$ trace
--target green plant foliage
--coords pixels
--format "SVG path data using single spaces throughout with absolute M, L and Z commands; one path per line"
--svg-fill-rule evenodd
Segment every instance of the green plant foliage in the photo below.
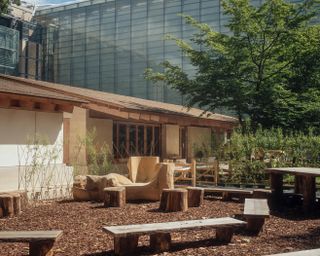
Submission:
M 260 123 L 264 128 L 278 127 L 305 130 L 310 126 L 319 127 L 320 88 L 319 83 L 320 70 L 319 66 L 320 46 L 320 25 L 311 25 L 312 18 L 319 14 L 319 5 L 315 5 L 316 1 L 312 0 L 297 4 L 282 0 L 268 0 L 258 7 L 251 5 L 249 0 L 226 0 L 222 2 L 224 11 L 230 18 L 228 26 L 231 33 L 227 34 L 219 33 L 206 24 L 200 23 L 191 17 L 183 15 L 185 22 L 199 31 L 188 41 L 183 40 L 167 35 L 167 39 L 174 40 L 196 70 L 196 74 L 192 76 L 184 72 L 182 68 L 167 61 L 162 64 L 164 68 L 163 72 L 155 72 L 151 69 L 146 70 L 145 77 L 153 81 L 163 81 L 184 95 L 188 106 L 196 105 L 208 110 L 214 111 L 218 108 L 228 109 L 234 112 L 238 117 L 240 124 L 244 126 L 244 120 L 247 115 L 251 118 L 253 127 L 257 128 Z M 304 119 L 308 122 L 300 122 Z
M 247 130 L 245 134 L 240 130 L 234 132 L 228 144 L 221 146 L 220 151 L 223 151 L 222 157 L 219 159 L 228 161 L 232 170 L 231 182 L 248 183 L 261 183 L 265 182 L 265 176 L 263 172 L 263 169 L 274 166 L 283 167 L 303 166 L 308 167 L 320 167 L 320 136 L 315 135 L 312 129 L 308 133 L 294 132 L 287 134 L 284 133 L 281 128 L 263 129 L 261 127 L 254 131 Z M 277 155 L 273 154 L 278 151 Z
M 8 11 L 8 9 L 10 2 L 9 0 L 0 0 L 0 14 L 5 13 L 9 12 Z

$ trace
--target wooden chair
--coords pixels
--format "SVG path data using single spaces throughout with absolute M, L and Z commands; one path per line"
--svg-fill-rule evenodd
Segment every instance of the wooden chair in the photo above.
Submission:
M 196 172 L 197 182 L 200 183 L 204 183 L 212 185 L 217 185 L 219 180 L 219 165 L 218 161 L 213 158 L 209 157 L 207 162 L 201 162 L 196 164 Z
M 176 185 L 177 181 L 179 183 L 183 182 L 182 183 L 181 185 L 187 185 L 196 186 L 196 161 L 194 160 L 193 159 L 191 163 L 175 163 L 175 170 L 174 181 Z M 185 183 L 189 183 L 190 184 L 185 184 Z

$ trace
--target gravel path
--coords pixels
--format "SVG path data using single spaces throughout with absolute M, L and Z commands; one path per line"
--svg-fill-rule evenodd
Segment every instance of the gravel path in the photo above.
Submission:
M 101 204 L 85 202 L 60 202 L 52 201 L 40 203 L 25 210 L 19 217 L 0 219 L 0 230 L 41 230 L 60 229 L 64 231 L 62 239 L 57 242 L 54 248 L 56 256 L 78 255 L 89 256 L 113 255 L 113 238 L 100 230 L 103 225 L 120 225 L 171 221 L 230 216 L 241 213 L 243 205 L 239 203 L 227 202 L 216 200 L 205 200 L 204 205 L 199 208 L 189 208 L 188 212 L 170 213 L 165 213 L 157 211 L 158 203 L 128 203 L 124 209 L 108 208 L 102 208 Z M 262 255 L 274 253 L 316 248 L 320 248 L 320 213 L 315 213 L 311 216 L 299 219 L 300 213 L 293 209 L 287 210 L 285 215 L 276 213 L 267 219 L 264 231 L 257 237 L 248 236 L 243 232 L 237 232 L 234 236 L 232 242 L 227 245 L 217 245 L 212 238 L 214 234 L 213 230 L 195 231 L 189 231 L 172 234 L 173 244 L 172 250 L 159 255 L 222 255 L 239 256 Z M 28 255 L 28 244 L 0 243 L 0 256 L 14 256 Z M 148 236 L 142 236 L 139 240 L 139 247 L 137 255 L 154 255 L 148 248 Z

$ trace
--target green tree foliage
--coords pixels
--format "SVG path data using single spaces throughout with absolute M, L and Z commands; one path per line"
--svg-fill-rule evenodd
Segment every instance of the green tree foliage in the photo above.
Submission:
M 183 16 L 186 22 L 197 29 L 198 33 L 194 34 L 189 42 L 170 36 L 166 39 L 173 39 L 196 70 L 196 74 L 191 76 L 183 71 L 181 67 L 166 61 L 162 64 L 165 70 L 161 73 L 148 68 L 145 74 L 146 78 L 155 81 L 165 81 L 168 85 L 181 92 L 185 97 L 188 106 L 198 105 L 206 110 L 214 110 L 221 107 L 233 111 L 238 117 L 241 125 L 246 116 L 250 117 L 253 127 L 257 127 L 259 123 L 264 127 L 281 127 L 293 129 L 304 129 L 310 125 L 314 126 L 318 125 L 320 114 L 320 78 L 320 58 L 320 25 L 311 25 L 310 21 L 319 13 L 319 9 L 313 0 L 299 4 L 295 4 L 280 0 L 268 0 L 259 7 L 251 6 L 249 0 L 225 0 L 223 4 L 224 11 L 230 18 L 228 26 L 230 33 L 226 34 L 219 33 L 206 24 L 200 23 L 189 16 Z M 301 122 L 302 117 L 306 122 Z
M 0 0 L 0 14 L 5 13 L 9 12 L 8 11 L 8 9 L 10 2 L 9 0 Z

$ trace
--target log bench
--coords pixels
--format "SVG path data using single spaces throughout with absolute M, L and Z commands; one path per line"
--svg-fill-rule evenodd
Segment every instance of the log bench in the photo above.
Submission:
M 270 214 L 268 205 L 267 200 L 268 199 L 247 199 L 249 198 L 245 199 L 244 210 L 243 216 L 244 216 L 247 222 L 247 230 L 252 233 L 255 234 L 259 234 L 260 230 L 261 231 L 265 221 L 265 218 L 268 218 Z
M 268 255 L 269 256 L 319 256 L 320 254 L 320 249 L 312 249 L 310 250 L 297 251 L 293 252 L 283 253 Z
M 204 188 L 206 194 L 207 193 L 219 194 L 222 196 L 222 200 L 225 201 L 229 201 L 234 197 L 240 199 L 238 200 L 243 202 L 246 197 L 252 197 L 253 193 L 253 190 L 237 188 L 227 187 L 211 187 L 209 188 Z
M 215 218 L 199 220 L 180 221 L 160 223 L 127 225 L 119 226 L 104 226 L 102 230 L 114 236 L 114 250 L 116 255 L 131 255 L 136 249 L 138 245 L 138 239 L 140 235 L 150 235 L 150 247 L 157 252 L 161 252 L 169 250 L 171 245 L 171 232 L 179 232 L 187 230 L 216 229 L 216 240 L 224 244 L 230 242 L 232 238 L 234 230 L 237 227 L 245 226 L 246 222 L 232 218 L 228 217 L 224 218 Z
M 47 256 L 52 255 L 52 248 L 55 242 L 60 238 L 62 234 L 62 230 L 57 230 L 53 231 L 0 231 L 0 242 L 8 242 L 15 243 L 13 242 L 29 243 L 29 256 Z

